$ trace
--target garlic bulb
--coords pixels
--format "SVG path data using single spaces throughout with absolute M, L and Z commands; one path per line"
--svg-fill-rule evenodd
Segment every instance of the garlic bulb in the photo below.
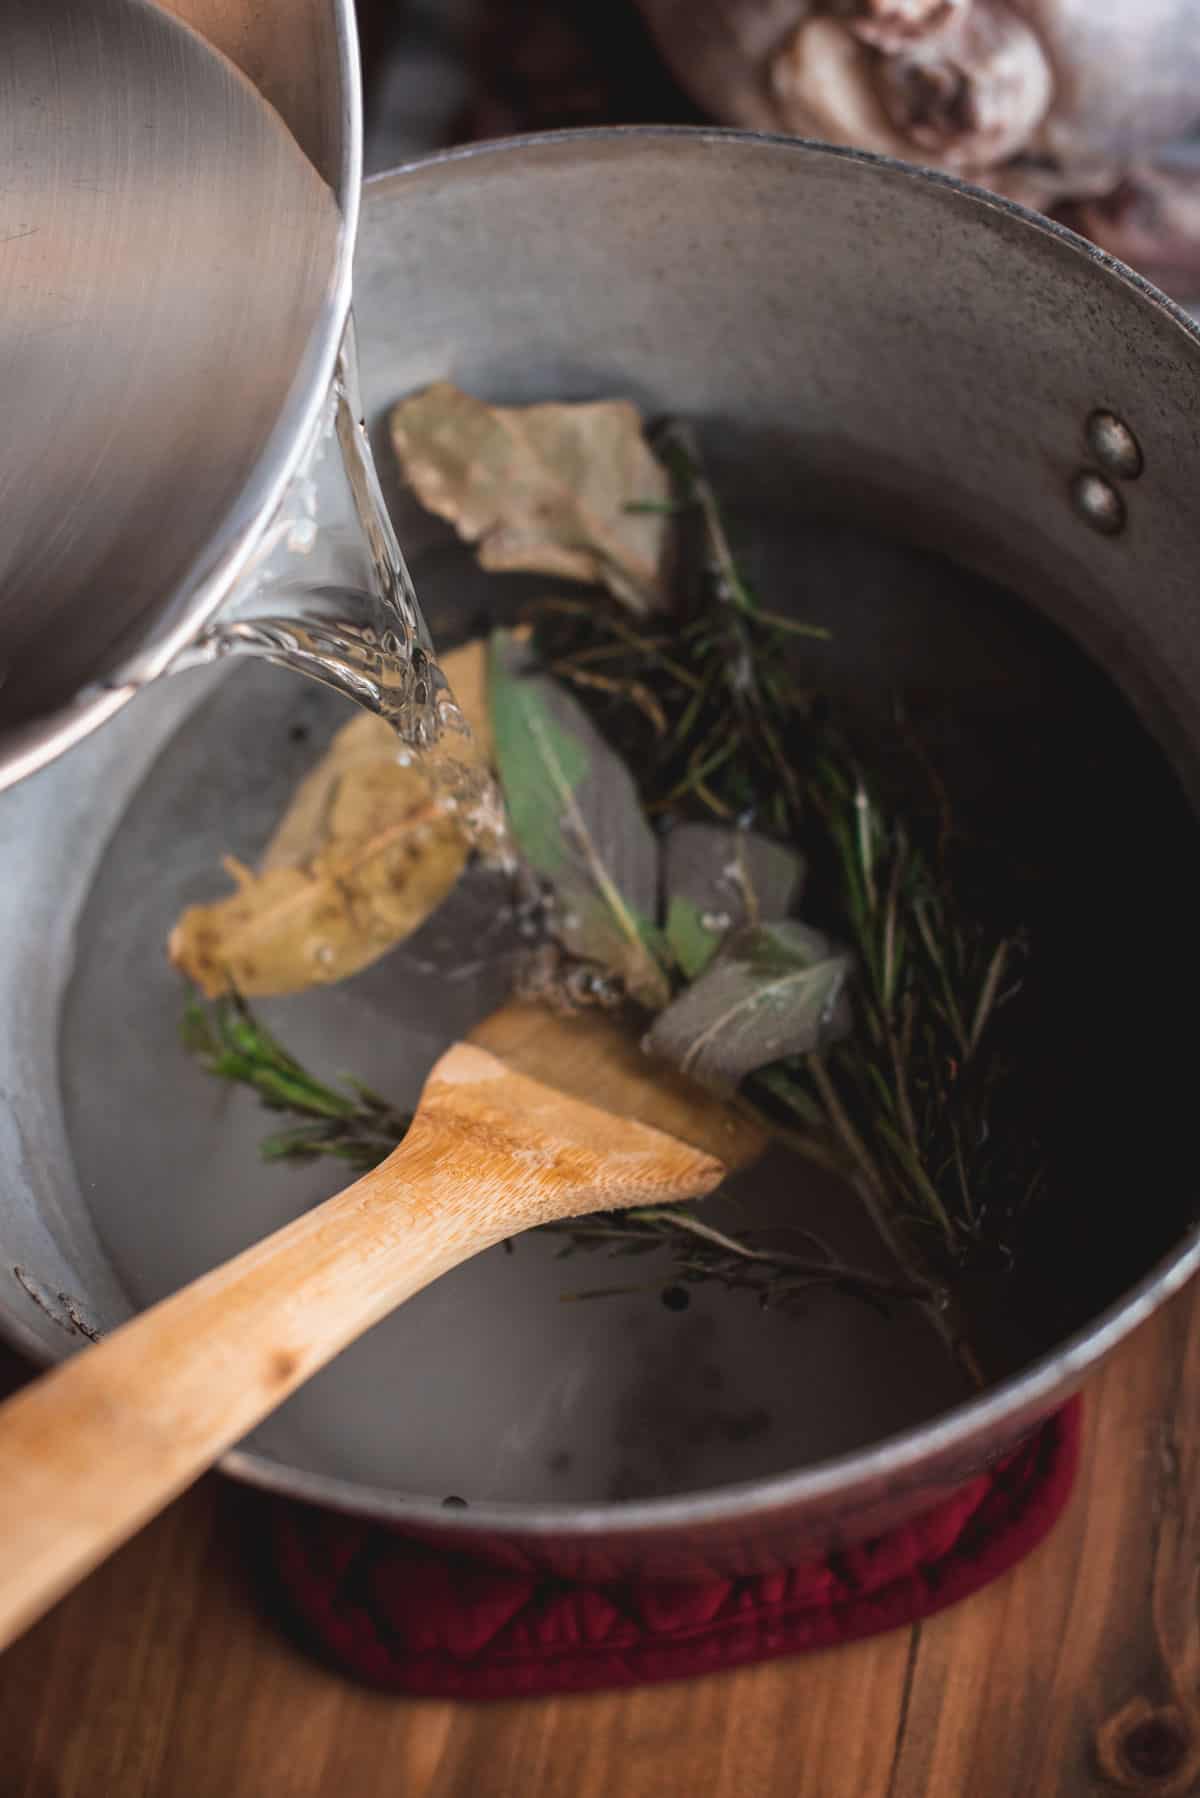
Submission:
M 863 147 L 959 174 L 1045 211 L 1073 208 L 1072 218 L 1117 250 L 1136 246 L 1140 259 L 1200 266 L 1200 243 L 1192 236 L 1200 169 L 1162 168 L 1161 150 L 1200 126 L 1200 0 L 638 0 L 649 25 L 676 78 L 699 104 L 723 122 Z

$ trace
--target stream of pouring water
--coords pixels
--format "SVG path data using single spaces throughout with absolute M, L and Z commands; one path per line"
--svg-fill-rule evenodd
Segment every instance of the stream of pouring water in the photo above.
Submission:
M 398 753 L 417 756 L 443 802 L 460 813 L 469 839 L 489 860 L 513 867 L 502 798 L 442 672 L 383 496 L 360 404 L 352 334 L 348 332 L 326 413 L 307 459 L 234 602 L 173 665 L 173 672 L 238 654 L 259 657 L 323 683 L 391 723 L 399 739 Z

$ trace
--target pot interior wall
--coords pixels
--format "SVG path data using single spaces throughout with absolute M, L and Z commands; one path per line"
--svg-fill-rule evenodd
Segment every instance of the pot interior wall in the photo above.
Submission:
M 1069 1072 L 1055 1146 L 1071 1176 L 1025 1260 L 1031 1278 L 980 1295 L 1013 1366 L 1127 1291 L 1191 1226 L 1196 1204 L 1185 1180 L 1186 1070 L 1161 1047 L 1174 1007 L 1190 1018 L 1196 993 L 1197 838 L 1184 794 L 1198 791 L 1200 645 L 1189 619 L 1197 541 L 1196 347 L 1180 322 L 1074 247 L 937 183 L 803 147 L 712 139 L 611 138 L 508 148 L 401 176 L 368 192 L 356 280 L 367 413 L 382 447 L 387 404 L 441 376 L 499 400 L 622 394 L 696 418 L 765 593 L 835 632 L 821 678 L 864 692 L 902 681 L 931 712 L 950 702 L 964 720 L 955 751 L 967 813 L 1049 858 L 1034 923 L 1053 953 L 1057 1028 L 1039 1048 Z M 20 945 L 0 1065 L 19 1102 L 1 1149 L 6 1260 L 23 1267 L 58 1323 L 17 1287 L 4 1309 L 46 1352 L 62 1352 L 65 1289 L 100 1328 L 220 1258 L 335 1188 L 336 1176 L 258 1167 L 259 1111 L 206 1083 L 176 1044 L 180 994 L 160 947 L 179 905 L 217 891 L 220 852 L 253 858 L 289 788 L 342 715 L 331 697 L 265 668 L 189 678 L 152 688 L 95 740 L 0 801 L 9 889 L 0 898 L 5 940 Z M 707 1293 L 677 1316 L 644 1295 L 563 1305 L 562 1290 L 607 1282 L 607 1271 L 525 1243 L 466 1268 L 372 1333 L 265 1425 L 252 1447 L 277 1464 L 398 1491 L 532 1502 L 690 1491 L 787 1470 L 912 1427 L 961 1395 L 923 1331 L 825 1294 L 794 1320 Z M 503 961 L 494 893 L 470 889 L 423 940 L 342 989 L 268 1010 L 291 1044 L 327 1072 L 350 1068 L 404 1099 L 436 1052 L 504 983 L 463 949 L 483 936 Z M 385 446 L 380 463 L 434 632 L 445 645 L 539 587 L 484 581 L 451 534 L 396 493 Z M 1122 537 L 1101 539 L 1081 524 L 1067 500 L 1089 410 L 1101 403 L 1131 418 L 1147 456 Z M 785 1165 L 753 1202 L 812 1214 L 869 1253 L 839 1196 Z M 1107 667 L 1166 749 L 1170 770 L 1112 684 L 1040 614 L 1054 618 Z M 1037 605 L 1010 600 L 984 572 Z
M 1191 822 L 1158 756 L 1106 680 L 1034 613 L 946 561 L 858 532 L 764 512 L 745 469 L 735 520 L 763 590 L 775 602 L 836 630 L 835 649 L 820 651 L 822 674 L 858 693 L 900 681 L 916 700 L 966 717 L 955 788 L 968 824 L 1009 833 L 1014 850 L 1047 858 L 1046 917 L 1079 1019 L 1065 1018 L 1063 1052 L 1091 1055 L 1066 1140 L 1067 1201 L 1048 1216 L 1034 1281 L 984 1283 L 980 1296 L 997 1353 L 1014 1366 L 1111 1301 L 1182 1233 L 1188 1195 L 1163 1177 L 1159 1099 L 1137 1081 L 1147 1058 L 1119 1051 L 1146 1038 L 1166 983 L 1183 978 L 1162 904 Z M 341 1357 L 255 1434 L 252 1447 L 282 1464 L 403 1493 L 532 1503 L 650 1497 L 787 1471 L 865 1445 L 934 1416 L 964 1391 L 918 1319 L 882 1315 L 839 1293 L 814 1294 L 797 1317 L 760 1311 L 747 1296 L 699 1288 L 682 1315 L 659 1303 L 660 1264 L 557 1257 L 558 1240 L 526 1238 L 447 1277 Z M 218 858 L 229 850 L 253 862 L 291 785 L 345 713 L 339 700 L 269 668 L 241 668 L 199 699 L 131 796 L 85 901 L 59 1043 L 68 1138 L 97 1231 L 134 1304 L 146 1304 L 338 1188 L 338 1168 L 263 1168 L 256 1146 L 272 1122 L 246 1095 L 214 1086 L 188 1060 L 177 1039 L 181 994 L 161 947 L 181 906 L 222 889 Z M 401 1102 L 412 1100 L 434 1055 L 503 995 L 513 942 L 495 884 L 478 879 L 411 944 L 344 986 L 261 1007 L 287 1044 L 327 1075 L 350 1069 Z M 879 1257 L 869 1228 L 842 1191 L 790 1156 L 777 1155 L 723 1202 L 727 1222 L 815 1227 L 852 1260 Z M 481 580 L 448 530 L 414 569 L 435 635 L 449 642 L 452 611 L 470 595 L 478 617 L 511 615 L 537 582 Z M 563 1293 L 626 1282 L 645 1291 L 564 1304 Z M 1122 782 L 1131 795 L 1116 855 L 1110 795 Z M 1137 944 L 1138 980 L 1119 977 L 1112 944 Z M 1129 1167 L 1141 1171 L 1140 1203 L 1127 1204 Z M 1113 1122 L 1095 1142 L 1090 1107 Z

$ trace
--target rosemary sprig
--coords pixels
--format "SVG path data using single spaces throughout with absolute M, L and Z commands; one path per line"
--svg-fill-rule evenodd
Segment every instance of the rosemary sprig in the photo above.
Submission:
M 648 1207 L 544 1226 L 549 1231 L 566 1232 L 569 1241 L 559 1253 L 564 1257 L 579 1251 L 600 1248 L 614 1255 L 639 1255 L 666 1245 L 673 1255 L 673 1280 L 686 1286 L 716 1279 L 726 1287 L 752 1293 L 764 1308 L 793 1309 L 815 1287 L 831 1287 L 878 1305 L 899 1300 L 926 1305 L 939 1303 L 940 1294 L 928 1283 L 917 1278 L 881 1276 L 844 1263 L 821 1237 L 807 1230 L 797 1232 L 811 1244 L 813 1253 L 802 1255 L 775 1247 L 755 1247 L 754 1232 L 744 1231 L 740 1239 L 710 1225 L 688 1207 Z M 579 1299 L 641 1289 L 635 1287 L 587 1289 L 566 1296 Z
M 193 996 L 186 1003 L 181 1029 L 184 1045 L 212 1076 L 252 1089 L 266 1108 L 301 1120 L 292 1127 L 264 1138 L 259 1148 L 266 1161 L 302 1161 L 331 1155 L 361 1172 L 377 1166 L 401 1140 L 412 1119 L 359 1081 L 348 1079 L 342 1092 L 319 1081 L 282 1047 L 239 996 L 220 998 L 206 1006 Z
M 791 634 L 824 640 L 828 631 L 765 611 L 735 558 L 724 517 L 689 428 L 672 421 L 661 429 L 655 447 L 672 477 L 685 521 L 690 511 L 699 526 L 698 579 L 684 596 L 684 619 L 681 634 L 707 702 L 685 713 L 680 726 L 681 748 L 687 745 L 687 771 L 663 804 L 674 803 L 691 791 L 709 808 L 725 815 L 765 806 L 779 829 L 798 826 L 804 805 L 801 776 L 785 745 L 795 713 L 804 702 L 782 658 L 783 641 Z M 712 728 L 693 737 L 697 713 L 712 712 Z
M 728 530 L 690 434 L 669 425 L 656 445 L 675 478 L 679 524 L 700 530 L 699 578 L 681 582 L 679 636 L 670 639 L 670 659 L 607 601 L 542 608 L 534 621 L 539 643 L 563 673 L 600 652 L 608 683 L 606 695 L 590 697 L 598 723 L 626 753 L 649 813 L 707 813 L 785 835 L 828 871 L 823 914 L 814 920 L 855 951 L 854 1032 L 822 1056 L 777 1064 L 748 1080 L 744 1095 L 770 1118 L 789 1118 L 818 1158 L 847 1170 L 904 1265 L 937 1284 L 963 1266 L 1005 1265 L 1007 1227 L 1043 1186 L 1043 1154 L 1009 1046 L 1029 948 L 1020 928 L 986 929 L 959 896 L 946 859 L 953 833 L 944 783 L 909 730 L 902 751 L 921 789 L 910 804 L 878 796 L 894 789 L 894 753 L 873 762 L 856 747 L 836 716 L 797 679 L 782 621 L 760 606 L 733 553 Z M 648 739 L 640 722 L 652 706 L 660 728 Z
M 264 1138 L 260 1146 L 265 1160 L 307 1160 L 332 1155 L 361 1172 L 379 1164 L 403 1138 L 412 1119 L 358 1081 L 347 1081 L 345 1092 L 323 1084 L 287 1052 L 240 997 L 224 997 L 206 1005 L 193 995 L 186 1004 L 181 1033 L 185 1045 L 209 1074 L 253 1091 L 267 1109 L 300 1119 L 293 1128 Z M 670 1275 L 657 1283 L 661 1292 L 709 1281 L 754 1295 L 761 1304 L 793 1308 L 813 1286 L 833 1287 L 877 1305 L 895 1301 L 929 1303 L 938 1296 L 926 1282 L 906 1278 L 890 1279 L 848 1265 L 811 1232 L 802 1232 L 814 1250 L 807 1256 L 756 1245 L 748 1233 L 740 1239 L 713 1227 L 688 1206 L 608 1212 L 546 1224 L 541 1229 L 565 1238 L 560 1254 L 600 1250 L 619 1257 L 667 1246 L 673 1254 Z M 599 1295 L 587 1292 L 563 1295 L 571 1298 Z
M 1023 933 L 996 934 L 963 914 L 945 868 L 937 868 L 915 843 L 904 818 L 884 815 L 854 758 L 841 746 L 820 759 L 809 786 L 813 807 L 834 848 L 842 888 L 844 928 L 856 955 L 855 1032 L 823 1056 L 777 1066 L 758 1080 L 809 1128 L 816 1124 L 839 1145 L 878 1208 L 895 1216 L 938 1264 L 964 1264 L 1003 1254 L 1003 1225 L 1037 1193 L 1042 1180 L 1042 1153 L 1029 1109 L 1023 1109 L 1019 1128 L 1007 1127 L 1017 1089 L 1001 1013 L 1021 994 L 1028 949 Z
M 789 669 L 785 650 L 795 638 L 825 639 L 826 630 L 765 610 L 734 556 L 724 516 L 687 427 L 669 423 L 654 444 L 672 477 L 676 495 L 667 508 L 677 517 L 681 546 L 677 620 L 669 634 L 644 630 L 621 609 L 602 600 L 550 599 L 535 610 L 537 643 L 545 668 L 596 702 L 600 727 L 616 725 L 631 764 L 642 771 L 643 800 L 651 815 L 690 805 L 726 821 L 754 812 L 769 827 L 787 836 L 796 833 L 803 805 L 803 782 L 787 742 L 807 702 Z
M 795 1305 L 818 1282 L 878 1303 L 898 1299 L 920 1303 L 973 1376 L 979 1378 L 953 1289 L 963 1271 L 1005 1265 L 1011 1219 L 1042 1189 L 1043 1156 L 1015 1049 L 1029 949 L 1021 929 L 984 923 L 954 878 L 949 851 L 960 852 L 944 783 L 910 732 L 905 751 L 918 768 L 922 793 L 895 797 L 897 757 L 871 754 L 797 674 L 798 647 L 826 633 L 763 608 L 734 553 L 730 532 L 689 433 L 669 425 L 656 444 L 673 479 L 680 568 L 672 627 L 634 619 L 611 596 L 548 599 L 534 610 L 535 647 L 544 669 L 571 687 L 633 774 L 645 812 L 685 819 L 707 814 L 789 840 L 815 869 L 812 922 L 853 952 L 853 1031 L 823 1052 L 762 1067 L 743 1084 L 740 1097 L 818 1162 L 847 1174 L 897 1258 L 897 1274 L 882 1278 L 847 1266 L 808 1233 L 803 1254 L 747 1234 L 730 1237 L 689 1206 L 603 1214 L 554 1226 L 568 1254 L 598 1250 L 621 1258 L 669 1248 L 673 1295 L 702 1280 L 754 1294 L 762 1304 Z M 271 1159 L 334 1154 L 360 1168 L 372 1167 L 401 1139 L 409 1120 L 357 1082 L 336 1090 L 313 1079 L 237 1001 L 209 1014 L 192 1007 L 191 1042 L 210 1072 L 255 1090 L 264 1104 L 297 1120 L 263 1146 Z

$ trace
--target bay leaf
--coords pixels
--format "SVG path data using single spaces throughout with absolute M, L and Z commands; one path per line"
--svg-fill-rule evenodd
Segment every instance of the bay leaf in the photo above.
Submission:
M 457 820 L 445 810 L 422 769 L 383 719 L 359 712 L 335 734 L 323 758 L 297 787 L 256 872 L 232 858 L 225 864 L 237 887 L 227 898 L 185 910 L 169 938 L 169 958 L 211 998 L 235 988 L 247 997 L 278 996 L 337 981 L 362 970 L 416 931 L 456 885 L 469 851 Z M 487 755 L 491 740 L 485 695 L 485 643 L 480 639 L 445 657 L 441 665 L 474 736 L 476 755 Z
M 684 975 L 692 981 L 709 965 L 726 936 L 749 924 L 784 919 L 801 898 L 806 870 L 804 860 L 794 849 L 759 834 L 729 826 L 685 822 L 667 835 L 663 855 L 663 884 L 666 907 L 665 931 L 673 954 Z
M 458 822 L 440 809 L 420 771 L 393 760 L 365 764 L 332 788 L 322 848 L 306 862 L 274 866 L 259 875 L 231 857 L 226 864 L 238 887 L 228 898 L 186 909 L 170 935 L 170 959 L 211 998 L 234 988 L 248 997 L 281 995 L 340 980 L 365 968 L 414 931 L 455 886 L 469 853 Z
M 714 1091 L 728 1095 L 753 1070 L 790 1055 L 805 1054 L 829 1044 L 848 1031 L 850 1019 L 844 990 L 852 966 L 849 956 L 836 950 L 826 937 L 795 921 L 748 926 L 729 939 L 707 969 L 656 1018 L 643 1046 Z
M 567 951 L 619 975 L 632 995 L 654 1009 L 666 1003 L 670 990 L 657 954 L 661 944 L 656 927 L 659 867 L 658 843 L 640 807 L 631 773 L 618 755 L 606 744 L 576 700 L 553 679 L 536 673 L 529 647 L 502 630 L 492 636 L 488 685 L 495 764 L 517 845 L 532 871 L 551 885 L 558 901 L 558 937 Z
M 391 725 L 377 715 L 356 709 L 354 716 L 334 734 L 323 757 L 297 787 L 258 865 L 263 874 L 278 866 L 296 866 L 312 859 L 325 845 L 331 797 L 340 789 L 344 799 L 361 778 L 369 787 L 372 769 L 395 760 L 404 751 Z M 486 694 L 486 640 L 480 636 L 441 657 L 439 664 L 473 737 L 473 754 L 486 762 L 491 756 L 490 722 Z
M 296 868 L 317 855 L 328 838 L 331 806 L 344 781 L 353 784 L 364 770 L 368 773 L 382 761 L 395 761 L 398 745 L 395 731 L 386 721 L 371 713 L 359 712 L 335 733 L 324 755 L 297 786 L 259 862 L 259 872 L 265 874 L 276 868 Z
M 664 505 L 670 498 L 669 478 L 646 444 L 637 407 L 624 400 L 504 407 L 489 406 L 444 381 L 400 401 L 390 415 L 392 443 L 403 475 L 424 507 L 451 522 L 464 540 L 476 545 L 480 566 L 492 571 L 525 571 L 602 584 L 640 615 L 665 605 L 665 565 L 670 523 L 662 511 L 629 509 L 640 504 Z

